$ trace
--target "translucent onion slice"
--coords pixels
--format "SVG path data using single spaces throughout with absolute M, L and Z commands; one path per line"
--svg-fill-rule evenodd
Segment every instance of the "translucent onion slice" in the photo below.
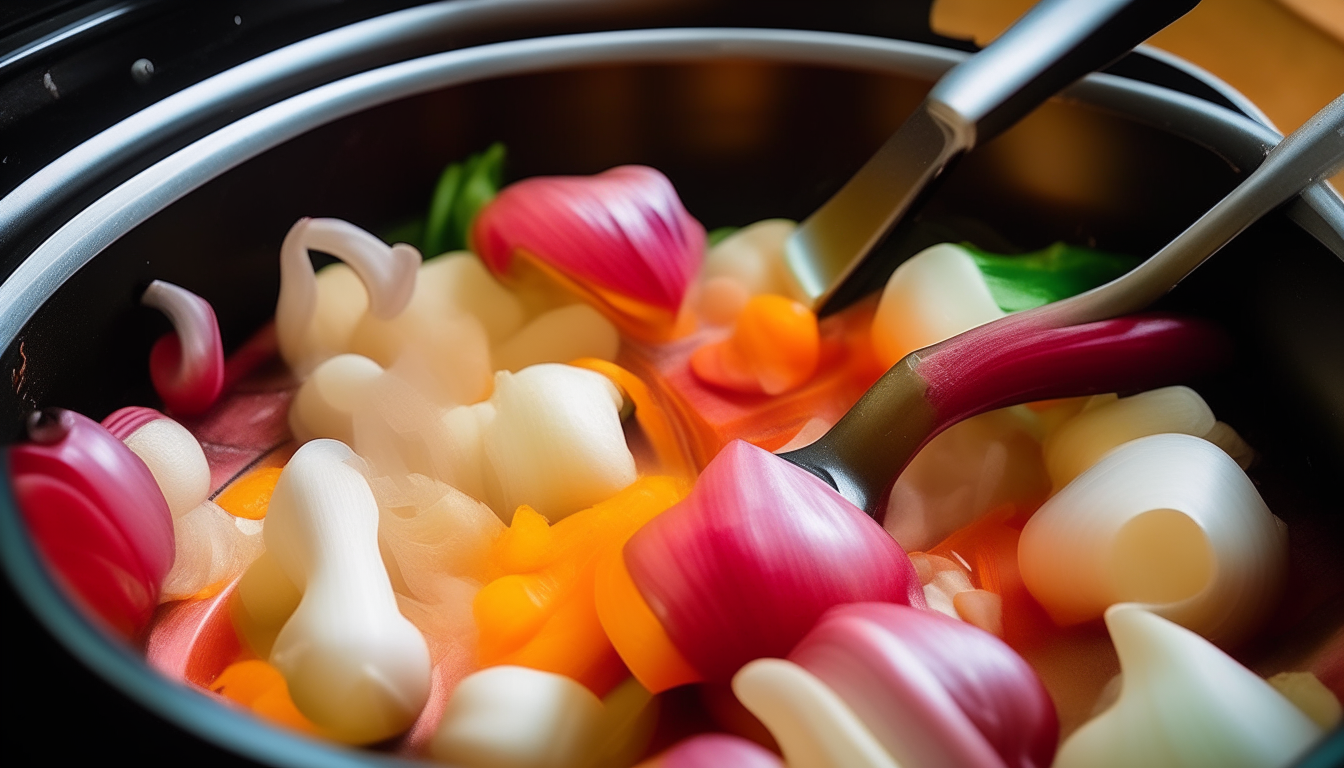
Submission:
M 959 246 L 945 243 L 925 249 L 899 266 L 889 279 L 882 293 L 872 327 L 873 344 L 879 361 L 884 368 L 892 366 L 910 352 L 942 341 L 969 329 L 1002 317 L 1006 314 L 998 307 L 983 276 L 971 255 Z
M 370 486 L 379 505 L 379 535 L 386 552 L 394 560 L 408 596 L 432 604 L 442 590 L 440 584 L 458 577 L 480 580 L 485 576 L 487 555 L 491 545 L 505 530 L 505 526 L 488 506 L 445 483 L 420 475 L 409 475 L 399 483 L 387 477 L 370 477 Z
M 585 687 L 561 675 L 515 666 L 496 666 L 470 674 L 454 688 L 430 747 L 434 759 L 465 768 L 581 768 L 587 762 L 603 721 L 603 703 Z
M 622 398 L 615 386 L 602 374 L 565 365 L 546 364 L 529 367 L 517 373 L 497 372 L 491 401 L 496 413 L 482 434 L 485 451 L 502 494 L 499 511 L 509 520 L 517 506 L 527 504 L 553 522 L 598 503 L 636 480 L 635 462 L 626 444 L 619 417 Z
M 155 279 L 141 296 L 141 303 L 159 310 L 169 317 L 175 331 L 157 340 L 150 353 L 150 373 L 155 389 L 169 411 L 184 415 L 202 414 L 212 406 L 223 388 L 224 374 L 224 354 L 217 320 L 211 304 L 203 298 L 179 286 Z
M 428 648 L 419 630 L 401 614 L 378 548 L 378 506 L 359 468 L 362 462 L 348 447 L 334 440 L 318 439 L 301 446 L 284 469 L 272 495 L 263 535 L 268 553 L 303 596 L 275 640 L 269 660 L 283 673 L 297 709 L 334 738 L 353 743 L 371 743 L 402 732 L 412 724 L 429 696 L 431 663 Z
M 758 657 L 785 655 L 830 606 L 859 601 L 883 601 L 924 606 L 921 588 L 911 563 L 898 544 L 870 518 L 813 475 L 743 441 L 733 441 L 705 468 L 690 496 L 637 531 L 625 547 L 625 561 L 636 586 L 683 656 L 710 681 L 726 682 L 745 663 Z
M 1117 447 L 1044 504 L 1025 526 L 1019 544 L 1019 564 L 1026 587 L 1058 623 L 1065 625 L 1097 618 L 1113 603 L 1136 602 L 1225 646 L 1244 638 L 1273 604 L 1287 571 L 1287 543 L 1284 525 L 1272 515 L 1249 479 L 1226 453 L 1200 438 L 1177 433 L 1144 437 Z
M 103 426 L 119 439 L 147 465 L 164 496 L 174 517 L 179 518 L 191 511 L 207 499 L 210 491 L 210 468 L 199 442 L 186 428 L 155 410 L 136 406 L 118 409 L 103 420 Z
M 953 425 L 927 443 L 901 473 L 891 491 L 883 525 L 907 551 L 926 550 L 993 509 L 1009 503 L 1021 510 L 1032 510 L 1046 498 L 1051 487 L 1042 458 L 1041 447 L 1035 435 L 1037 426 L 1031 412 L 1020 406 L 982 414 Z
M 1059 733 L 1053 702 L 1029 665 L 1001 640 L 966 623 L 931 612 L 894 604 L 864 603 L 834 607 L 787 657 L 843 702 L 896 764 L 1040 768 L 1049 767 Z
M 173 567 L 165 579 L 160 602 L 210 596 L 245 571 L 264 549 L 262 538 L 263 522 L 233 516 L 214 503 L 206 501 L 173 521 L 176 545 Z
M 784 764 L 776 754 L 746 739 L 726 734 L 711 733 L 697 735 L 679 742 L 671 748 L 648 761 L 640 764 L 639 768 L 720 768 L 724 766 L 734 766 L 738 768 L 784 768 Z
M 364 309 L 357 305 L 344 307 L 340 301 L 319 301 L 319 287 L 309 255 L 310 248 L 337 257 L 352 269 L 366 289 L 367 313 L 382 319 L 390 319 L 401 313 L 411 299 L 421 258 L 415 247 L 400 243 L 389 247 L 370 233 L 342 220 L 302 218 L 291 228 L 281 247 L 281 280 L 275 318 L 280 354 L 297 374 L 303 376 L 324 359 L 348 350 L 341 331 L 354 326 L 345 310 Z M 337 328 L 327 328 L 313 323 L 318 319 L 327 320 L 332 315 Z M 320 304 L 325 304 L 326 313 L 318 314 Z M 340 287 L 350 287 L 347 280 Z
M 433 260 L 419 270 L 411 300 L 397 316 L 383 319 L 367 311 L 356 324 L 349 342 L 349 351 L 366 356 L 388 369 L 406 358 L 423 374 L 414 382 L 425 392 L 446 405 L 468 404 L 480 401 L 489 395 L 491 382 L 490 335 L 483 322 L 471 309 L 489 314 L 496 333 L 505 333 L 521 323 L 522 311 L 516 299 L 490 278 L 474 257 L 466 254 Z M 464 301 L 462 293 L 476 289 L 482 296 Z M 481 299 L 491 300 L 497 304 L 483 304 Z M 466 285 L 453 285 L 460 279 Z
M 361 355 L 347 353 L 334 356 L 317 365 L 295 394 L 288 413 L 288 422 L 295 439 L 301 443 L 318 437 L 335 439 L 348 444 L 354 444 L 354 432 L 353 419 L 355 411 L 365 406 L 375 384 L 383 373 L 383 367 L 376 362 Z
M 57 577 L 93 612 L 119 632 L 131 637 L 147 624 L 158 601 L 160 589 L 174 558 L 173 517 L 150 469 L 129 448 L 98 423 L 70 410 L 51 409 L 34 413 L 27 425 L 28 441 L 8 448 L 9 473 L 15 498 L 35 545 Z
M 493 351 L 494 368 L 515 372 L 532 365 L 543 363 L 565 363 L 582 358 L 594 358 L 610 362 L 615 359 L 619 344 L 619 335 L 612 323 L 587 304 L 572 304 L 539 315 Z
M 1188 387 L 1174 385 L 1122 398 L 1094 398 L 1081 413 L 1063 424 L 1047 440 L 1044 447 L 1046 464 L 1055 488 L 1060 489 L 1097 461 L 1106 452 L 1126 442 L 1145 436 L 1164 433 L 1181 433 L 1203 438 L 1215 427 L 1214 415 L 1201 396 Z
M 1280 768 L 1291 764 L 1324 735 L 1322 730 L 1273 687 L 1201 637 L 1132 603 L 1108 608 L 1105 618 L 1122 667 L 1122 687 L 1116 703 L 1073 733 L 1060 748 L 1054 768 L 1152 765 Z

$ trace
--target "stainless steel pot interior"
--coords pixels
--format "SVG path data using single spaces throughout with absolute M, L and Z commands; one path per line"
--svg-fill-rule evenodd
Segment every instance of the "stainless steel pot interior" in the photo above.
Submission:
M 674 30 L 606 33 L 491 45 L 404 62 L 330 84 L 252 114 L 166 158 L 91 205 L 43 244 L 0 290 L 0 328 L 13 384 L 0 407 L 4 436 L 13 441 L 29 408 L 59 404 L 99 418 L 122 404 L 154 402 L 144 361 L 164 322 L 135 300 L 150 279 L 170 279 L 208 298 L 217 309 L 226 346 L 235 347 L 269 318 L 277 295 L 277 246 L 293 220 L 303 215 L 341 216 L 375 232 L 390 233 L 420 216 L 441 166 L 498 139 L 509 146 L 508 176 L 594 172 L 619 164 L 643 162 L 669 174 L 690 211 L 709 228 L 776 216 L 802 218 L 845 180 L 916 104 L 935 77 L 963 54 L 913 43 L 806 32 Z M 1273 133 L 1245 118 L 1179 94 L 1106 76 L 1093 76 L 957 166 L 920 216 L 886 245 L 894 259 L 939 240 L 970 240 L 988 248 L 1025 251 L 1062 239 L 1135 254 L 1151 253 L 1218 199 L 1257 163 Z M 1282 211 L 1252 227 L 1169 296 L 1163 306 L 1216 318 L 1237 336 L 1241 363 L 1226 375 L 1194 383 L 1222 419 L 1234 425 L 1264 457 L 1252 473 L 1271 508 L 1288 522 L 1300 563 L 1338 556 L 1343 539 L 1344 404 L 1344 262 Z M 0 518 L 5 569 L 36 613 L 88 665 L 164 717 L 257 759 L 281 764 L 373 759 L 276 732 L 157 677 L 130 650 L 105 640 L 57 591 L 36 561 L 6 491 Z M 1340 583 L 1288 595 L 1282 614 L 1244 659 L 1259 670 L 1288 666 L 1344 622 Z M 1339 198 L 1316 191 L 1312 206 L 1291 211 L 1330 239 L 1344 232 Z

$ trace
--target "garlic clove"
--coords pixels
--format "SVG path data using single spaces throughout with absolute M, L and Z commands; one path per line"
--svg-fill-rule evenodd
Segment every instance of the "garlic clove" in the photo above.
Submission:
M 1057 623 L 1067 625 L 1099 617 L 1111 604 L 1140 601 L 1159 614 L 1223 645 L 1232 645 L 1247 635 L 1271 608 L 1287 572 L 1287 541 L 1282 523 L 1271 514 L 1250 480 L 1227 454 L 1201 438 L 1180 434 L 1159 434 L 1128 442 L 1113 450 L 1046 502 L 1024 526 L 1017 557 L 1025 586 Z
M 944 243 L 925 249 L 899 266 L 889 279 L 882 293 L 872 327 L 872 338 L 877 357 L 883 368 L 892 366 L 910 352 L 942 341 L 969 329 L 989 322 L 1005 315 L 995 302 L 983 276 L 970 255 L 960 246 Z
M 516 372 L 528 366 L 543 363 L 565 363 L 582 358 L 595 358 L 611 362 L 615 359 L 619 344 L 619 335 L 614 325 L 589 305 L 580 303 L 566 306 L 541 314 L 493 351 L 493 364 L 496 369 Z
M 561 675 L 515 666 L 496 666 L 470 674 L 455 687 L 429 749 L 436 760 L 465 768 L 580 768 L 586 763 L 603 719 L 603 703 L 584 686 Z
M 1271 768 L 1290 765 L 1322 736 L 1323 731 L 1269 684 L 1194 633 L 1133 604 L 1119 604 L 1106 610 L 1106 623 L 1119 656 L 1123 679 L 1117 702 L 1073 733 L 1060 747 L 1054 768 L 1148 765 L 1245 767 L 1256 766 Z
M 210 491 L 210 468 L 200 444 L 188 430 L 175 421 L 152 409 L 132 406 L 114 412 L 103 420 L 102 424 L 146 464 L 163 494 L 175 519 L 187 514 L 206 501 Z

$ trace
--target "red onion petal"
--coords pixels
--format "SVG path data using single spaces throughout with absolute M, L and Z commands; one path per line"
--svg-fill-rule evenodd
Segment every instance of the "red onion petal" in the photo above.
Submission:
M 678 649 L 709 680 L 726 681 L 747 661 L 766 656 L 783 657 L 829 607 L 856 602 L 893 602 L 925 607 L 916 571 L 899 545 L 870 518 L 818 478 L 744 441 L 733 441 L 705 468 L 690 496 L 640 529 L 624 548 L 625 559 L 634 582 Z
M 719 768 L 723 766 L 733 766 L 737 768 L 785 768 L 779 756 L 751 741 L 733 735 L 712 733 L 699 735 L 683 740 L 650 761 L 640 764 L 645 768 Z
M 901 764 L 920 765 L 1006 766 L 1013 768 L 1046 768 L 1053 758 L 1058 734 L 1057 714 L 1045 689 L 1028 664 L 1001 640 L 971 625 L 931 612 L 915 610 L 901 605 L 868 603 L 840 606 L 829 611 L 788 657 L 810 672 L 838 694 Z
M 119 630 L 131 635 L 145 627 L 157 603 L 161 585 L 172 564 L 175 547 L 172 518 L 168 505 L 147 466 L 131 450 L 98 423 L 71 411 L 56 409 L 46 415 L 57 422 L 29 428 L 33 434 L 45 433 L 41 441 L 22 444 L 9 449 L 10 471 L 16 498 L 37 546 L 55 572 L 94 611 Z
M 670 182 L 659 172 L 646 166 L 621 166 L 590 177 L 563 176 L 530 178 L 508 186 L 480 212 L 473 229 L 472 243 L 490 269 L 500 274 L 507 269 L 516 250 L 524 250 L 575 279 L 675 313 L 699 267 L 705 250 L 705 230 L 684 208 Z

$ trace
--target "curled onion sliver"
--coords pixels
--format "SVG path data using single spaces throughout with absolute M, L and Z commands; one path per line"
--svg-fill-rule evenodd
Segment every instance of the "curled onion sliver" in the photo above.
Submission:
M 207 300 L 179 286 L 155 279 L 142 295 L 140 303 L 164 312 L 174 327 L 174 332 L 160 337 L 151 349 L 150 360 L 151 379 L 156 391 L 170 412 L 186 415 L 202 414 L 213 405 L 223 388 L 224 376 L 224 355 L 217 318 L 211 305 Z
M 623 552 L 633 581 L 672 640 L 688 661 L 711 681 L 727 681 L 745 662 L 765 656 L 784 656 L 826 610 L 835 605 L 865 601 L 895 602 L 925 607 L 921 587 L 910 560 L 896 542 L 869 517 L 812 474 L 744 441 L 733 441 L 706 468 L 689 496 L 635 533 Z

